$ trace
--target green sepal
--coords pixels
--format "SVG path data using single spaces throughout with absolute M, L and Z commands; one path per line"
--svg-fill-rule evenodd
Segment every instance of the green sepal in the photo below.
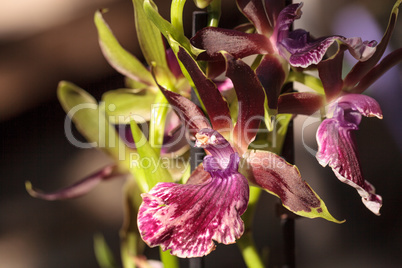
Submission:
M 152 73 L 158 85 L 162 86 L 167 89 L 175 92 L 177 91 L 175 85 L 177 81 L 176 77 L 174 76 L 168 68 L 156 65 L 154 62 L 152 65 Z
M 151 74 L 137 58 L 123 48 L 119 43 L 115 37 L 107 24 L 104 20 L 102 14 L 106 10 L 98 10 L 95 14 L 94 19 L 96 27 L 98 31 L 99 39 L 99 43 L 102 51 L 106 59 L 112 67 L 113 67 L 120 73 L 132 79 L 140 82 L 154 88 L 155 92 L 157 89 L 156 84 Z
M 187 0 L 172 0 L 171 7 L 171 14 L 170 16 L 172 25 L 176 30 L 184 35 L 183 19 L 183 15 L 184 5 L 186 1 Z
M 145 59 L 150 67 L 154 61 L 158 66 L 168 67 L 166 56 L 165 48 L 162 37 L 161 33 L 151 20 L 150 21 L 144 11 L 143 6 L 144 0 L 132 0 L 134 8 L 135 20 L 135 24 L 137 32 L 137 35 L 141 49 Z
M 102 99 L 105 103 L 106 108 L 107 106 L 106 112 L 108 116 L 109 121 L 113 124 L 127 124 L 130 122 L 130 118 L 135 120 L 137 122 L 142 123 L 150 120 L 150 113 L 153 103 L 155 102 L 156 94 L 159 94 L 146 89 L 119 89 L 115 90 L 108 91 L 103 94 Z
M 162 92 L 158 92 L 156 97 L 156 101 L 151 110 L 150 127 L 150 132 L 149 139 L 150 145 L 154 148 L 155 152 L 159 155 L 163 144 L 165 124 L 170 106 L 167 100 L 164 96 Z
M 155 151 L 149 143 L 145 136 L 134 120 L 133 119 L 130 123 L 133 138 L 137 148 L 138 156 L 137 161 L 130 163 L 142 169 L 146 183 L 146 187 L 145 192 L 148 192 L 152 188 L 159 182 L 172 182 L 173 180 L 170 173 L 167 169 L 162 167 L 163 165 L 163 161 Z
M 165 37 L 168 41 L 171 46 L 171 40 L 173 39 L 186 49 L 186 50 L 191 52 L 193 56 L 197 56 L 199 54 L 204 51 L 192 46 L 188 38 L 184 36 L 184 34 L 161 16 L 158 12 L 157 7 L 152 0 L 144 0 L 144 10 L 149 19 L 152 21 Z

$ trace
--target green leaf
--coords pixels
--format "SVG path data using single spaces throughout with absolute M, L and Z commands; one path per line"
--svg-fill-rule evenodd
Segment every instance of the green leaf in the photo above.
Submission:
M 143 171 L 144 175 L 147 185 L 145 192 L 147 192 L 152 188 L 159 182 L 172 182 L 173 180 L 170 173 L 167 169 L 163 167 L 164 159 L 161 159 L 154 150 L 149 143 L 141 130 L 135 121 L 130 122 L 131 129 L 138 153 L 138 157 L 135 163 L 131 164 L 138 166 Z
M 132 0 L 134 8 L 135 18 L 135 24 L 138 38 L 141 49 L 146 60 L 150 67 L 154 61 L 158 66 L 169 67 L 166 60 L 165 47 L 163 42 L 161 33 L 151 20 L 148 19 L 144 11 L 143 6 L 144 0 Z
M 106 242 L 102 234 L 98 234 L 94 235 L 94 249 L 96 258 L 98 263 L 101 268 L 112 268 L 117 267 L 116 262 L 111 251 Z
M 156 94 L 146 89 L 118 89 L 116 90 L 109 91 L 103 94 L 102 99 L 105 103 L 106 108 L 107 106 L 106 112 L 108 116 L 109 121 L 113 124 L 127 124 L 130 122 L 130 118 L 135 120 L 137 122 L 142 123 L 150 120 L 150 113 L 153 103 L 155 102 Z
M 116 39 L 109 27 L 102 17 L 104 10 L 95 12 L 94 20 L 98 31 L 99 39 L 100 46 L 103 53 L 108 62 L 119 72 L 124 75 L 132 79 L 140 82 L 154 88 L 155 92 L 157 89 L 155 82 L 151 74 L 137 58 L 123 48 Z

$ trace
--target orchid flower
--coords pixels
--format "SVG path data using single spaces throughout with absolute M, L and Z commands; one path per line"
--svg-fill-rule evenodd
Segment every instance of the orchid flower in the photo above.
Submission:
M 345 46 L 341 45 L 337 53 L 328 59 L 322 61 L 317 65 L 319 74 L 325 94 L 325 100 L 318 94 L 309 93 L 309 97 L 300 102 L 296 101 L 296 94 L 287 94 L 280 97 L 280 111 L 307 114 L 314 112 L 314 110 L 306 110 L 306 107 L 316 107 L 320 102 L 323 106 L 328 103 L 325 115 L 327 119 L 323 120 L 317 131 L 316 135 L 318 146 L 316 157 L 320 164 L 324 166 L 329 165 L 339 180 L 355 188 L 361 197 L 364 205 L 377 216 L 382 205 L 382 197 L 375 194 L 375 188 L 363 178 L 355 141 L 352 131 L 358 129 L 362 116 L 382 118 L 382 113 L 378 103 L 370 97 L 360 94 L 366 89 L 384 73 L 402 60 L 402 51 L 401 47 L 380 60 L 389 41 L 396 22 L 399 6 L 402 1 L 398 0 L 393 7 L 387 29 L 375 52 L 365 61 L 358 61 L 346 76 L 342 79 L 342 64 Z
M 252 131 L 258 128 L 263 112 L 264 94 L 258 79 L 252 69 L 241 60 L 237 60 L 228 53 L 223 53 L 227 66 L 226 76 L 232 80 L 239 101 L 243 106 L 243 112 L 239 113 L 236 125 L 231 128 L 232 121 L 227 104 L 212 81 L 207 78 L 190 55 L 183 47 L 179 47 L 177 54 L 180 61 L 186 68 L 196 86 L 207 112 L 211 125 L 209 124 L 200 108 L 183 96 L 160 87 L 170 104 L 175 107 L 186 124 L 195 134 L 195 146 L 203 148 L 209 153 L 204 159 L 203 164 L 194 171 L 186 184 L 166 183 L 159 183 L 147 193 L 142 194 L 143 201 L 138 213 L 138 226 L 143 239 L 150 247 L 161 246 L 164 251 L 170 249 L 171 254 L 181 257 L 196 257 L 206 255 L 214 249 L 215 245 L 212 240 L 226 244 L 234 243 L 243 233 L 244 226 L 240 216 L 244 213 L 248 202 L 249 184 L 260 187 L 281 198 L 283 205 L 295 213 L 309 218 L 322 217 L 333 222 L 339 222 L 330 215 L 325 205 L 316 194 L 302 179 L 296 167 L 289 164 L 282 158 L 275 154 L 267 151 L 247 150 L 257 134 Z
M 264 104 L 265 114 L 265 122 L 269 130 L 273 129 L 272 116 L 282 112 L 283 107 L 288 102 L 306 103 L 305 108 L 312 110 L 317 109 L 322 102 L 320 98 L 308 93 L 296 93 L 289 96 L 281 97 L 281 92 L 288 76 L 290 66 L 305 68 L 320 63 L 330 47 L 335 42 L 347 48 L 356 59 L 363 61 L 369 58 L 375 51 L 376 41 L 363 41 L 359 38 L 347 38 L 339 35 L 335 36 L 322 37 L 317 39 L 312 38 L 307 31 L 300 29 L 291 31 L 290 27 L 295 20 L 300 18 L 302 14 L 301 8 L 303 4 L 293 4 L 285 7 L 283 1 L 241 0 L 237 0 L 238 7 L 251 22 L 255 28 L 256 33 L 252 33 L 213 27 L 208 27 L 201 30 L 191 39 L 191 43 L 198 48 L 204 49 L 206 51 L 198 55 L 197 60 L 208 60 L 210 68 L 207 73 L 215 74 L 223 71 L 221 65 L 222 58 L 220 51 L 225 51 L 238 58 L 259 54 L 263 56 L 255 70 L 266 96 L 266 100 Z M 314 102 L 314 106 L 306 102 Z M 282 108 L 278 105 L 282 101 Z

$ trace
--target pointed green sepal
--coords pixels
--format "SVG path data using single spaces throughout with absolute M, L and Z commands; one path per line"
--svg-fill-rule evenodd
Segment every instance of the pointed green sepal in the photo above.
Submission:
M 68 117 L 66 118 L 65 125 L 66 137 L 72 144 L 80 148 L 88 148 L 95 147 L 105 152 L 117 161 L 118 166 L 122 172 L 131 171 L 135 175 L 135 169 L 130 169 L 130 155 L 136 151 L 127 147 L 118 134 L 113 125 L 110 124 L 105 112 L 105 107 L 104 103 L 98 104 L 94 98 L 84 90 L 69 82 L 63 81 L 59 83 L 57 91 L 58 98 L 63 108 L 66 112 Z M 81 134 L 86 138 L 88 142 L 78 141 L 74 136 L 71 130 L 71 120 Z
M 103 93 L 102 99 L 105 103 L 106 111 L 109 121 L 113 124 L 129 124 L 131 118 L 137 122 L 142 123 L 150 120 L 150 113 L 153 103 L 155 102 L 156 94 L 159 94 L 146 89 L 116 89 L 118 90 L 113 90 Z
M 152 21 L 165 37 L 168 41 L 170 45 L 172 38 L 187 50 L 191 52 L 193 56 L 196 56 L 202 52 L 202 50 L 196 48 L 191 45 L 189 40 L 181 31 L 177 29 L 170 23 L 161 16 L 158 12 L 157 6 L 155 4 L 152 0 L 144 0 L 144 10 L 149 19 Z M 171 36 L 171 38 L 168 37 Z
M 159 66 L 168 67 L 165 51 L 165 47 L 163 41 L 161 33 L 151 20 L 149 20 L 143 9 L 144 0 L 132 0 L 134 8 L 135 18 L 135 24 L 138 38 L 141 49 L 144 56 L 149 66 L 154 62 Z
M 144 175 L 147 185 L 147 189 L 144 191 L 147 192 L 152 188 L 159 182 L 172 182 L 173 180 L 168 170 L 163 167 L 163 163 L 164 159 L 160 158 L 155 151 L 151 146 L 143 133 L 135 121 L 131 121 L 130 124 L 133 137 L 138 153 L 137 158 L 131 164 L 136 166 L 143 170 Z
M 101 10 L 96 12 L 94 18 L 95 24 L 97 28 L 99 37 L 99 43 L 102 51 L 106 59 L 112 67 L 113 67 L 120 73 L 132 79 L 140 82 L 154 88 L 155 92 L 157 89 L 155 82 L 151 74 L 138 59 L 122 47 L 119 43 L 115 37 L 107 24 L 104 20 L 102 14 L 106 11 Z

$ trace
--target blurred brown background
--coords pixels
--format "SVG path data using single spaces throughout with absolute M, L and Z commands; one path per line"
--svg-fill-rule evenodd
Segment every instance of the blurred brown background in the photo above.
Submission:
M 41 189 L 52 190 L 68 185 L 98 168 L 110 159 L 93 149 L 81 150 L 69 144 L 64 134 L 65 115 L 56 98 L 56 90 L 59 80 L 68 80 L 87 90 L 98 98 L 103 92 L 123 86 L 123 77 L 111 68 L 104 59 L 98 46 L 96 29 L 93 23 L 93 13 L 100 8 L 110 8 L 105 18 L 123 46 L 141 58 L 136 39 L 131 0 L 94 0 L 90 1 L 68 0 L 2 1 L 0 12 L 0 207 L 0 267 L 23 268 L 82 267 L 97 267 L 93 252 L 93 233 L 102 232 L 118 257 L 119 249 L 118 233 L 122 220 L 121 181 L 105 182 L 85 197 L 70 201 L 48 202 L 31 198 L 25 191 L 24 182 L 28 180 Z M 347 219 L 346 223 L 338 225 L 321 220 L 299 219 L 296 224 L 297 259 L 298 267 L 400 267 L 402 253 L 401 178 L 402 170 L 401 147 L 402 127 L 401 118 L 401 66 L 393 69 L 393 76 L 372 88 L 369 93 L 378 99 L 384 110 L 384 120 L 363 119 L 357 138 L 364 172 L 367 178 L 384 198 L 382 216 L 378 217 L 365 210 L 355 190 L 340 183 L 328 168 L 322 169 L 313 156 L 307 153 L 299 139 L 304 117 L 296 121 L 297 150 L 296 162 L 304 178 L 324 200 L 332 214 L 339 219 Z M 373 15 L 383 33 L 394 1 L 354 1 L 304 0 L 302 20 L 295 26 L 307 28 L 315 36 L 327 35 L 335 33 L 350 36 L 347 31 L 364 19 L 356 15 L 348 20 L 346 11 L 361 6 Z M 270 267 L 279 267 L 282 258 L 278 219 L 275 215 L 276 198 L 267 194 L 261 201 L 256 224 L 258 246 L 270 248 Z M 235 246 L 221 246 L 205 259 L 206 267 L 244 267 Z M 224 1 L 223 27 L 231 28 L 238 22 L 225 18 L 237 13 L 233 0 Z M 394 48 L 402 47 L 402 22 L 400 18 L 390 45 Z M 353 34 L 369 40 L 371 26 L 364 24 Z M 168 17 L 168 1 L 156 1 L 164 17 Z M 307 129 L 312 138 L 304 141 L 311 147 L 315 147 L 314 126 Z M 190 0 L 187 5 L 189 14 L 194 7 Z M 186 27 L 190 30 L 191 20 L 188 15 Z M 349 24 L 341 25 L 346 20 Z

